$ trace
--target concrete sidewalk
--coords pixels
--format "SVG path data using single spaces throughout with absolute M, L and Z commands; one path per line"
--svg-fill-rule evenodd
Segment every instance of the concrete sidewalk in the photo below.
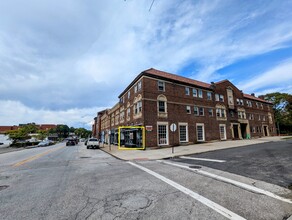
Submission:
M 151 149 L 141 150 L 119 150 L 117 146 L 113 145 L 110 146 L 101 144 L 101 150 L 102 150 L 120 159 L 125 160 L 154 160 L 173 157 L 193 154 L 224 149 L 244 146 L 262 143 L 279 141 L 286 140 L 281 137 L 276 136 L 274 137 L 265 137 L 256 139 L 244 140 L 237 140 L 223 141 L 213 142 L 183 146 L 174 147 L 174 153 L 172 153 L 172 148 Z

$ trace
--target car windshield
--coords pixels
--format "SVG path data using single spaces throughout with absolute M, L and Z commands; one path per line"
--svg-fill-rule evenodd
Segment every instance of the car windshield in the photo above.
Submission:
M 90 139 L 88 140 L 90 141 L 98 141 L 98 139 L 92 138 Z

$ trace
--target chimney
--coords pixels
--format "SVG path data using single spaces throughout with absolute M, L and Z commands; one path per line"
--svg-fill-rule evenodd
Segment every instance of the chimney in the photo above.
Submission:
M 255 97 L 255 93 L 251 93 L 251 96 Z
M 211 89 L 214 90 L 215 90 L 216 86 L 214 82 L 211 82 Z

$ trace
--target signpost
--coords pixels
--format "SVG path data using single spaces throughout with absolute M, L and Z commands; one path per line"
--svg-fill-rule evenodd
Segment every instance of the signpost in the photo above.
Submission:
M 110 144 L 111 140 L 111 131 L 109 129 L 108 133 L 109 137 L 109 151 L 111 151 L 111 142 Z
M 173 135 L 173 140 L 172 153 L 174 153 L 174 132 L 176 131 L 177 127 L 175 123 L 173 123 L 170 125 L 170 129 L 173 134 L 172 137 Z

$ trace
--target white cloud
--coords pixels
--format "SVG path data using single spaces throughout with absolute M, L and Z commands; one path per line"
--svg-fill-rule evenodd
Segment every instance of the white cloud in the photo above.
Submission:
M 175 73 L 179 71 L 189 64 L 195 63 L 193 70 L 189 69 L 186 74 L 196 79 L 208 82 L 222 79 L 222 75 L 217 73 L 218 69 L 225 67 L 237 61 L 273 51 L 278 48 L 291 47 L 292 33 L 291 13 L 288 9 L 292 7 L 291 2 L 287 1 L 265 4 L 256 1 L 249 3 L 238 1 L 171 1 L 165 0 L 155 1 L 150 13 L 149 8 L 152 1 L 125 1 L 119 0 L 113 1 L 43 1 L 39 3 L 29 0 L 24 8 L 20 0 L 17 4 L 8 0 L 0 1 L 0 11 L 1 15 L 0 26 L 0 92 L 2 100 L 11 100 L 14 105 L 19 104 L 23 105 L 21 109 L 27 109 L 34 114 L 44 111 L 53 118 L 55 113 L 57 119 L 61 113 L 72 111 L 77 114 L 104 106 L 113 106 L 117 101 L 117 97 L 124 89 L 141 71 L 152 67 Z M 255 81 L 262 82 L 261 77 L 268 79 L 273 78 L 271 73 L 265 73 L 261 76 L 255 76 Z M 266 84 L 268 86 L 279 89 L 283 88 L 282 81 L 273 81 L 278 85 Z M 284 72 L 289 66 L 285 67 L 277 72 Z M 255 89 L 266 90 L 270 88 L 261 87 Z M 225 74 L 224 78 L 236 77 Z M 249 90 L 252 86 L 241 88 Z M 21 119 L 14 120 L 11 115 L 10 120 L 16 121 Z M 72 120 L 79 119 L 72 116 Z
M 239 85 L 239 87 L 248 92 L 257 91 L 261 94 L 264 94 L 274 92 L 281 92 L 292 93 L 292 88 L 291 84 L 292 80 L 292 59 L 290 59 L 283 62 L 277 66 L 265 72 L 260 75 L 252 77 L 246 82 Z
M 16 101 L 4 100 L 0 100 L 0 125 L 17 125 L 23 123 L 29 123 L 34 122 L 37 124 L 66 124 L 69 126 L 77 127 L 81 126 L 86 128 L 91 129 L 91 124 L 93 119 L 96 115 L 98 111 L 105 109 L 105 107 L 80 108 L 69 109 L 62 111 L 55 111 L 43 109 L 34 109 L 24 105 L 20 102 Z

